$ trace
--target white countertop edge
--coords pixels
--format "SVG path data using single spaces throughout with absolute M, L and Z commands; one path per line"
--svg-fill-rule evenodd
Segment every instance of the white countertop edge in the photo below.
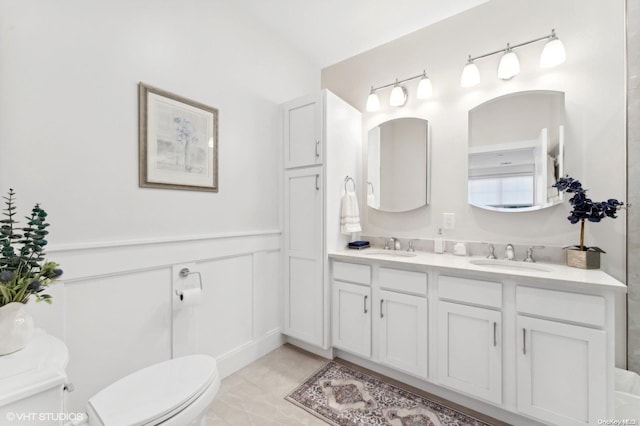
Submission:
M 627 293 L 627 286 L 602 270 L 573 268 L 562 264 L 538 263 L 553 270 L 552 271 L 518 270 L 502 270 L 488 266 L 471 264 L 470 260 L 486 258 L 479 256 L 456 256 L 447 253 L 441 254 L 415 251 L 416 257 L 392 257 L 392 255 L 367 255 L 366 249 L 362 250 L 347 250 L 327 253 L 330 259 L 353 261 L 360 263 L 374 263 L 389 266 L 413 266 L 432 267 L 449 271 L 477 272 L 487 275 L 504 278 L 524 278 L 547 282 L 551 281 L 577 285 L 584 287 L 606 289 Z

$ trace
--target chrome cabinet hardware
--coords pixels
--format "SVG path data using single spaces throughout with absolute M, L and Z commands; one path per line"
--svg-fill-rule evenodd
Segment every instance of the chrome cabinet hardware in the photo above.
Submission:
M 494 347 L 497 346 L 497 322 L 494 321 L 493 324 L 493 345 Z
M 522 329 L 523 335 L 523 354 L 526 355 L 526 329 L 524 328 Z
M 318 158 L 320 157 L 319 150 L 320 140 L 316 140 L 315 149 L 315 157 Z
M 383 318 L 384 317 L 383 312 L 383 304 L 384 300 L 382 298 L 380 301 L 380 318 Z
M 367 301 L 368 295 L 365 295 L 364 298 L 364 313 L 366 314 L 368 313 L 367 306 Z
M 316 174 L 315 177 L 315 189 L 318 190 L 320 189 L 319 184 L 319 174 Z

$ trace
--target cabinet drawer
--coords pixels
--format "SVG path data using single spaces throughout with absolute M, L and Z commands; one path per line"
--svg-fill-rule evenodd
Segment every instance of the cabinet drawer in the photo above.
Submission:
M 440 299 L 445 299 L 496 308 L 501 308 L 502 304 L 502 284 L 494 282 L 465 278 L 446 276 L 440 276 L 438 279 L 438 294 Z
M 428 281 L 427 274 L 423 272 L 408 271 L 381 267 L 379 270 L 379 279 L 380 287 L 383 288 L 425 296 L 427 295 L 427 285 Z
M 599 296 L 589 295 L 528 287 L 520 286 L 516 288 L 516 308 L 519 313 L 531 314 L 550 318 L 575 322 L 601 327 L 605 326 L 605 299 Z
M 369 265 L 365 265 L 341 262 L 333 261 L 333 278 L 338 280 L 363 284 L 367 285 L 371 285 L 371 268 Z

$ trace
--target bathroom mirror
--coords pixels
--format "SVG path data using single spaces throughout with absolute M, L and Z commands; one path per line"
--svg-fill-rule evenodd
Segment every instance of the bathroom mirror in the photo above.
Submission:
M 416 118 L 398 118 L 383 123 L 371 129 L 368 134 L 367 183 L 367 205 L 372 208 L 387 212 L 403 212 L 415 209 L 428 204 L 429 190 L 430 183 L 428 178 L 430 155 L 428 120 Z
M 564 174 L 564 93 L 555 91 L 525 91 L 511 94 L 492 99 L 470 110 L 469 114 L 468 201 L 473 206 L 496 211 L 516 212 L 536 210 L 552 206 L 561 202 L 564 195 L 551 186 Z

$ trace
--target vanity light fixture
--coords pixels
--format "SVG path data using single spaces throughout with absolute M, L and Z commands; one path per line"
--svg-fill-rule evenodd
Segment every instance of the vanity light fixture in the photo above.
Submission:
M 404 86 L 400 86 L 397 80 L 391 92 L 389 100 L 389 104 L 392 106 L 401 107 L 406 104 L 408 98 L 408 94 L 406 89 Z
M 421 100 L 430 98 L 432 95 L 433 89 L 431 80 L 426 76 L 426 72 L 423 70 L 423 74 L 418 85 L 416 97 Z
M 380 102 L 378 96 L 375 92 L 373 87 L 372 85 L 370 94 L 367 100 L 366 109 L 367 111 L 372 112 L 378 111 L 380 108 Z
M 408 92 L 406 87 L 402 86 L 402 83 L 419 78 L 420 80 L 417 88 L 416 97 L 418 99 L 427 99 L 432 95 L 433 89 L 432 83 L 424 70 L 423 73 L 418 75 L 401 80 L 396 79 L 395 82 L 377 87 L 372 87 L 366 104 L 366 112 L 374 112 L 380 110 L 380 102 L 377 93 L 379 90 L 393 86 L 388 103 L 392 106 L 401 107 L 407 103 L 408 97 Z
M 520 71 L 520 66 L 519 61 L 517 56 L 508 43 L 505 52 L 500 61 L 498 69 L 498 76 L 500 79 L 507 80 L 512 78 L 517 75 Z
M 478 68 L 471 58 L 471 55 L 469 55 L 468 63 L 463 70 L 461 77 L 461 87 L 472 87 L 478 84 L 480 80 L 480 77 Z
M 562 63 L 566 60 L 566 52 L 564 47 L 561 41 L 557 37 L 553 29 L 551 36 L 548 42 L 546 43 L 540 58 L 540 66 L 544 68 L 548 68 L 553 67 Z
M 540 58 L 540 66 L 544 68 L 552 67 L 563 63 L 566 59 L 566 52 L 562 43 L 558 38 L 553 28 L 551 34 L 528 41 L 514 45 L 507 44 L 507 48 L 498 50 L 485 54 L 474 57 L 469 56 L 467 64 L 463 70 L 461 77 L 461 87 L 471 87 L 477 85 L 480 81 L 478 69 L 474 62 L 479 59 L 501 53 L 503 54 L 498 69 L 498 77 L 502 79 L 507 80 L 518 74 L 520 70 L 519 60 L 513 50 L 517 48 L 543 40 L 547 41 Z

